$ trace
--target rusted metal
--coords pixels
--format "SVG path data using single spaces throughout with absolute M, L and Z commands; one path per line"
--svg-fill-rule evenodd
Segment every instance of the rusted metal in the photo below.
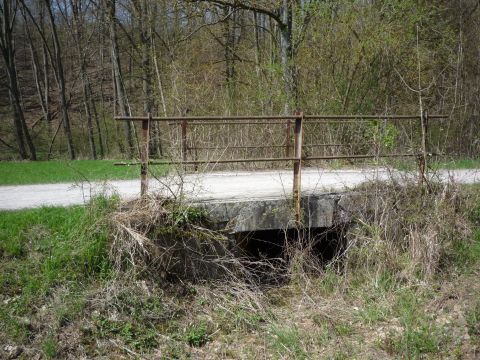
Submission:
M 142 121 L 142 145 L 140 154 L 141 166 L 140 172 L 141 174 L 141 196 L 143 196 L 147 193 L 148 189 L 148 175 L 149 153 L 149 129 L 150 125 L 151 113 L 149 113 L 147 119 Z
M 285 156 L 288 157 L 290 156 L 291 140 L 291 120 L 289 119 L 288 118 L 286 126 L 285 141 Z
M 222 160 L 208 159 L 202 160 L 180 161 L 171 160 L 159 161 L 150 161 L 149 164 L 152 165 L 187 164 L 188 165 L 214 163 L 212 164 L 231 163 L 240 163 L 263 162 L 274 162 L 293 161 L 297 161 L 298 157 L 281 157 L 279 158 L 266 158 L 228 159 Z M 388 154 L 372 155 L 368 154 L 362 155 L 349 155 L 327 156 L 304 156 L 300 159 L 303 161 L 318 160 L 329 160 L 352 159 L 390 158 L 401 157 L 418 157 L 422 156 L 418 154 L 404 153 L 400 154 L 396 153 L 397 154 Z M 141 165 L 141 162 L 115 162 L 114 166 L 132 166 Z M 443 155 L 434 153 L 436 154 L 431 154 L 432 156 Z
M 189 121 L 212 121 L 210 122 L 227 121 L 270 120 L 295 120 L 299 115 L 266 115 L 250 116 L 246 116 L 194 116 L 152 117 L 150 121 L 173 122 L 180 122 L 185 120 Z M 366 121 L 375 119 L 384 120 L 411 120 L 420 119 L 421 115 L 304 115 L 304 123 L 310 123 L 314 120 L 364 120 Z M 135 116 L 131 117 L 125 116 L 116 116 L 114 120 L 121 121 L 139 121 L 148 120 L 148 116 Z M 448 115 L 439 115 L 430 115 L 428 119 L 444 119 L 448 118 Z M 259 122 L 253 122 L 254 125 Z M 277 122 L 281 124 L 285 122 Z
M 426 179 L 425 173 L 427 165 L 427 126 L 429 118 L 427 108 L 422 113 L 420 118 L 421 132 L 421 148 L 422 152 L 421 159 L 419 159 L 419 185 L 423 185 L 423 184 Z
M 388 120 L 392 119 L 393 120 L 408 119 L 412 120 L 417 119 L 417 120 L 421 118 L 421 115 L 306 115 L 304 116 L 306 123 L 313 119 L 348 119 L 352 120 L 363 119 L 369 120 L 376 119 L 383 120 L 387 119 Z M 430 118 L 433 119 L 444 119 L 450 117 L 447 115 L 437 114 L 439 115 L 431 115 Z
M 187 152 L 188 148 L 187 143 L 187 120 L 183 120 L 181 126 L 181 139 L 182 153 L 182 157 L 184 164 L 187 160 Z
M 380 158 L 384 158 L 407 157 L 417 157 L 418 155 L 419 154 L 403 153 L 395 153 L 393 154 L 383 154 L 373 155 L 369 154 L 359 155 L 346 155 L 324 156 L 313 156 L 303 157 L 302 161 L 303 160 L 305 161 L 314 160 L 326 160 L 349 159 L 361 159 Z
M 158 165 L 181 164 L 193 165 L 196 164 L 210 164 L 239 163 L 264 162 L 272 162 L 293 161 L 298 159 L 291 156 L 290 158 L 284 157 L 282 158 L 258 158 L 236 159 L 232 159 L 216 160 L 212 159 L 198 160 L 176 161 L 175 160 L 169 161 L 170 160 L 162 161 L 153 161 L 148 164 L 152 165 Z M 134 166 L 141 164 L 138 162 L 117 162 L 113 164 L 116 166 Z
M 216 146 L 194 147 L 189 147 L 189 149 L 206 150 L 213 150 L 218 149 L 216 150 L 235 149 L 252 149 L 275 148 L 286 148 L 286 145 L 270 145 L 272 146 L 264 145 L 234 145 L 230 146 L 226 145 L 224 146 Z M 339 144 L 303 144 L 303 147 L 348 147 L 351 145 Z M 289 158 L 289 155 L 285 156 Z
M 302 156 L 303 129 L 303 111 L 299 117 L 295 119 L 294 136 L 294 158 L 295 156 L 293 171 L 293 202 L 296 222 L 300 225 L 302 220 L 301 207 L 301 178 Z
M 152 117 L 152 121 L 181 121 L 185 120 L 190 121 L 194 120 L 199 121 L 213 121 L 236 120 L 234 121 L 243 120 L 280 120 L 295 119 L 299 115 L 256 115 L 254 116 L 246 115 L 244 116 L 182 116 L 160 117 Z M 135 116 L 131 117 L 125 116 L 116 116 L 114 120 L 121 121 L 137 121 L 148 120 L 148 117 L 142 116 Z
M 285 125 L 285 121 L 241 121 L 241 120 L 234 122 L 235 121 L 216 122 L 200 121 L 196 119 L 192 119 L 189 123 L 189 125 L 194 126 L 218 126 L 225 125 L 229 126 L 236 125 L 234 126 L 249 125 Z M 176 126 L 182 123 L 178 121 L 176 122 L 171 122 L 167 124 L 171 126 Z
M 420 115 L 306 115 L 299 113 L 294 115 L 240 116 L 222 116 L 154 117 L 149 113 L 147 117 L 114 117 L 119 121 L 142 121 L 142 138 L 143 142 L 140 152 L 140 162 L 126 163 L 115 163 L 115 165 L 141 165 L 141 195 L 147 194 L 148 186 L 148 165 L 182 164 L 184 166 L 191 164 L 197 169 L 197 165 L 210 163 L 215 164 L 238 163 L 273 162 L 293 161 L 293 202 L 296 221 L 301 225 L 301 173 L 303 161 L 349 159 L 365 159 L 399 157 L 417 157 L 419 162 L 419 183 L 423 184 L 426 179 L 425 174 L 428 151 L 427 144 L 427 130 L 429 119 L 444 119 L 449 117 L 445 115 L 429 115 L 427 110 Z M 421 154 L 406 153 L 343 155 L 321 156 L 303 156 L 302 148 L 325 147 L 351 147 L 351 144 L 303 144 L 304 125 L 320 123 L 328 124 L 335 123 L 350 124 L 374 120 L 375 119 L 386 121 L 407 120 L 420 120 L 422 132 Z M 285 140 L 283 144 L 270 146 L 262 145 L 241 145 L 223 146 L 189 147 L 187 140 L 187 126 L 202 126 L 205 125 L 280 125 L 285 126 Z M 165 122 L 170 125 L 181 125 L 181 160 L 149 161 L 149 130 L 151 121 L 158 121 Z M 187 154 L 188 150 L 230 149 L 250 149 L 285 148 L 285 157 L 226 159 L 211 159 L 197 160 L 197 152 L 195 152 L 194 160 L 188 160 Z M 291 130 L 292 120 L 295 120 L 293 145 L 294 155 L 291 157 Z

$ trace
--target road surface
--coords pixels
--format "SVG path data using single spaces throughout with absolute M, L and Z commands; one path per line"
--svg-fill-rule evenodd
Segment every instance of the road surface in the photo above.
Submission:
M 199 202 L 246 201 L 256 199 L 272 199 L 285 197 L 291 195 L 293 178 L 292 171 L 283 170 L 281 171 L 244 172 L 223 172 L 188 175 L 182 178 L 170 176 L 163 178 L 150 180 L 150 191 L 172 197 L 177 196 L 183 196 L 193 202 Z M 140 180 L 122 180 L 105 183 L 93 182 L 6 186 L 0 186 L 0 210 L 13 210 L 46 206 L 67 206 L 87 203 L 92 196 L 102 194 L 110 194 L 117 193 L 124 199 L 132 199 L 139 196 L 140 190 Z M 302 169 L 302 194 L 319 193 L 324 193 L 348 190 L 368 181 L 395 179 L 401 179 L 413 176 L 402 172 L 385 169 L 339 170 L 311 169 Z M 431 176 L 437 180 L 445 183 L 451 181 L 459 183 L 480 183 L 480 170 L 442 170 Z

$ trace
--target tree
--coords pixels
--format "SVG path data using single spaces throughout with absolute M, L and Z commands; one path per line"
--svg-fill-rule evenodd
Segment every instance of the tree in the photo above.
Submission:
M 7 71 L 9 96 L 14 119 L 15 132 L 20 158 L 25 159 L 28 157 L 25 146 L 25 141 L 29 149 L 31 160 L 36 160 L 36 151 L 27 126 L 23 110 L 21 103 L 17 72 L 15 62 L 14 29 L 16 21 L 17 10 L 16 3 L 9 0 L 4 0 L 0 5 L 0 47 Z
M 118 102 L 120 114 L 122 116 L 128 116 L 129 113 L 126 101 L 126 96 L 122 73 L 117 39 L 116 10 L 116 0 L 105 0 L 108 11 L 107 11 L 109 19 L 109 28 L 113 73 L 116 96 L 116 101 Z M 127 153 L 130 158 L 132 158 L 134 153 L 134 148 L 133 127 L 130 121 L 124 121 L 124 127 L 125 135 L 127 142 Z
M 287 114 L 298 108 L 298 94 L 297 71 L 295 60 L 295 56 L 299 46 L 304 37 L 307 26 L 310 21 L 312 5 L 315 1 L 303 1 L 281 0 L 274 8 L 265 7 L 258 5 L 256 1 L 246 1 L 208 0 L 190 0 L 196 2 L 209 2 L 226 8 L 241 9 L 252 11 L 254 15 L 261 14 L 268 16 L 278 27 L 280 34 L 280 40 L 279 44 L 280 50 L 280 62 L 281 62 L 285 96 L 284 109 L 284 113 Z M 294 14 L 296 9 L 300 9 L 301 17 L 298 24 L 293 22 Z M 294 29 L 297 32 L 296 37 L 297 41 L 294 41 Z M 296 30 L 293 26 L 296 25 Z
M 76 158 L 72 134 L 68 109 L 68 104 L 66 96 L 66 86 L 65 75 L 63 65 L 61 45 L 59 39 L 55 20 L 52 9 L 52 5 L 49 0 L 44 0 L 46 7 L 51 29 L 54 47 L 54 54 L 53 59 L 55 63 L 55 76 L 58 86 L 62 115 L 62 122 L 67 142 L 68 151 L 71 161 Z

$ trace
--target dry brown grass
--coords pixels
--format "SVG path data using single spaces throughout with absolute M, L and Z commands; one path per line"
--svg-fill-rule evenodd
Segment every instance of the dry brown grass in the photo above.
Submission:
M 364 206 L 355 213 L 355 224 L 347 234 L 348 248 L 342 260 L 346 268 L 365 271 L 370 274 L 385 271 L 391 271 L 400 277 L 411 279 L 420 276 L 430 278 L 448 262 L 448 256 L 452 248 L 457 244 L 471 239 L 472 231 L 466 215 L 472 202 L 468 195 L 462 193 L 455 184 L 430 184 L 430 190 L 410 182 L 402 185 L 391 183 L 373 184 L 362 190 L 365 195 L 362 202 Z

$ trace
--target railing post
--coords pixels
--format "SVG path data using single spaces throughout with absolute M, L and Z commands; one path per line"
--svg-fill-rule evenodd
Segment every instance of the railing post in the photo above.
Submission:
M 286 126 L 285 141 L 286 146 L 285 151 L 285 157 L 290 157 L 291 139 L 291 119 L 288 119 L 287 122 Z
M 294 155 L 295 159 L 294 162 L 293 185 L 293 202 L 295 214 L 295 219 L 298 225 L 302 222 L 301 203 L 301 176 L 302 158 L 303 136 L 303 111 L 295 116 L 294 139 Z
M 187 149 L 188 151 L 187 142 L 187 120 L 182 120 L 181 129 L 181 136 L 182 156 L 182 160 L 185 162 L 187 159 Z M 184 163 L 184 170 L 186 170 L 186 166 Z
M 419 159 L 419 185 L 423 185 L 424 181 L 426 178 L 425 173 L 427 165 L 427 142 L 426 138 L 427 138 L 428 115 L 428 111 L 426 108 L 421 115 L 421 134 L 422 138 L 421 141 L 422 153 Z
M 143 196 L 147 193 L 148 189 L 148 173 L 149 151 L 149 133 L 150 123 L 152 119 L 151 113 L 148 113 L 148 120 L 142 120 L 142 144 L 140 156 L 141 164 L 141 196 Z

